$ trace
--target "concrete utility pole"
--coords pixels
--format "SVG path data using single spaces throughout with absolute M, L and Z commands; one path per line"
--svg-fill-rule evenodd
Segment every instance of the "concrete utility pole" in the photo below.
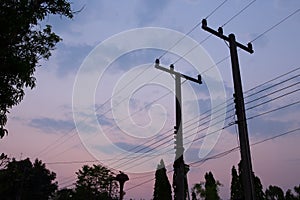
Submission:
M 160 60 L 156 59 L 155 64 L 155 68 L 156 68 L 169 73 L 175 75 L 175 89 L 176 97 L 175 95 L 176 109 L 176 119 L 175 132 L 174 130 L 176 142 L 175 140 L 176 147 L 175 158 L 175 159 L 173 167 L 174 167 L 174 176 L 173 174 L 174 186 L 175 200 L 184 200 L 185 192 L 185 185 L 184 183 L 186 179 L 186 166 L 184 162 L 183 155 L 184 151 L 183 142 L 182 119 L 182 111 L 181 104 L 182 106 L 181 87 L 181 78 L 186 78 L 184 79 L 189 80 L 200 84 L 202 83 L 200 74 L 199 76 L 198 74 L 198 79 L 193 78 L 175 71 L 174 72 L 174 67 L 172 64 L 169 69 L 160 66 L 158 61 Z
M 251 156 L 249 142 L 247 125 L 245 109 L 243 93 L 239 64 L 237 51 L 237 47 L 238 47 L 252 54 L 254 52 L 251 43 L 248 43 L 247 47 L 237 42 L 233 33 L 228 36 L 223 35 L 223 30 L 221 27 L 216 31 L 208 27 L 207 28 L 207 23 L 206 19 L 202 19 L 202 28 L 212 34 L 217 36 L 222 39 L 229 42 L 230 51 L 232 67 L 232 71 L 234 87 L 235 94 L 234 95 L 236 107 L 237 122 L 238 126 L 240 144 L 241 160 L 243 175 L 242 180 L 243 178 L 243 184 L 245 199 L 248 200 L 255 200 L 255 194 L 253 178 L 253 173 L 251 161 Z

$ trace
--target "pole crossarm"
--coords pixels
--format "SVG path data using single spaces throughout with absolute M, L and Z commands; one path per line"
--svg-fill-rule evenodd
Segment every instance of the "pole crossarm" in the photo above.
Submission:
M 169 73 L 171 74 L 178 75 L 181 77 L 194 82 L 200 84 L 202 84 L 202 80 L 201 75 L 200 76 L 199 74 L 197 79 L 186 75 L 176 71 L 174 71 L 174 67 L 172 63 L 172 65 L 170 65 L 170 69 L 165 68 L 159 65 L 159 61 L 160 60 L 156 59 L 155 64 L 155 68 L 156 68 Z
M 218 31 L 214 30 L 211 28 L 207 26 L 207 21 L 208 20 L 204 19 L 202 21 L 202 30 L 203 28 L 206 32 L 207 31 L 212 34 L 224 40 L 229 42 L 230 40 L 228 36 L 223 35 L 223 28 L 221 27 L 218 28 Z M 249 42 L 246 46 L 238 42 L 236 42 L 236 46 L 252 54 L 253 52 L 254 54 L 254 51 L 251 43 Z

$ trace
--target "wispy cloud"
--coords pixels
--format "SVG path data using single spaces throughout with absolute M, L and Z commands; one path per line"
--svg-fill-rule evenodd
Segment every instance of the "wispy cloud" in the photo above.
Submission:
M 106 115 L 99 114 L 101 115 L 97 115 L 97 118 L 100 125 L 105 126 L 113 126 L 114 124 L 114 120 L 105 116 Z
M 128 143 L 124 142 L 116 142 L 118 143 L 113 143 L 117 146 L 122 149 L 126 151 L 132 152 L 136 152 L 138 151 L 140 153 L 144 153 L 154 150 L 154 149 L 149 146 L 140 145 L 139 143 L 135 144 Z
M 43 118 L 36 118 L 31 120 L 28 125 L 32 127 L 36 128 L 46 133 L 60 133 L 65 132 L 70 130 L 74 127 L 74 123 L 73 120 L 67 120 L 53 119 L 45 117 L 41 117 Z

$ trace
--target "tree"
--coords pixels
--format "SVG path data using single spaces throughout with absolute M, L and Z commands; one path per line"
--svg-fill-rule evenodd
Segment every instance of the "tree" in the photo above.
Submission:
M 42 59 L 48 59 L 51 55 L 51 51 L 61 39 L 61 38 L 52 31 L 51 26 L 47 24 L 43 26 L 39 23 L 51 14 L 65 16 L 72 19 L 74 13 L 72 12 L 70 4 L 67 0 L 1 0 L 0 7 L 0 25 L 1 29 L 0 34 L 0 110 L 0 139 L 9 132 L 4 127 L 7 121 L 7 114 L 12 106 L 16 105 L 21 102 L 24 96 L 24 89 L 28 87 L 32 89 L 35 85 L 36 81 L 34 73 L 39 61 Z
M 74 196 L 74 191 L 75 190 L 71 189 L 63 188 L 65 189 L 61 189 L 57 191 L 52 199 L 53 200 L 71 200 L 75 198 L 73 198 Z
M 0 170 L 6 168 L 10 160 L 10 159 L 6 154 L 2 153 L 1 152 L 0 159 Z
M 17 161 L 14 159 L 8 163 L 7 167 L 1 170 L 0 171 L 0 195 L 2 200 L 19 199 L 32 199 L 47 200 L 52 197 L 54 193 L 57 189 L 57 182 L 54 182 L 56 175 L 54 172 L 50 172 L 41 161 L 37 160 L 32 164 L 28 157 L 26 160 Z
M 253 175 L 255 194 L 256 199 L 265 199 L 265 194 L 263 190 L 263 186 L 261 182 L 259 177 L 255 176 L 253 172 Z
M 219 189 L 219 186 L 221 186 L 220 182 L 215 180 L 213 176 L 212 172 L 209 172 L 205 174 L 205 182 L 203 183 L 199 183 L 195 184 L 192 190 L 192 193 L 194 193 L 202 198 L 203 198 L 206 200 L 219 200 L 220 198 L 218 193 Z
M 191 193 L 192 197 L 192 200 L 197 200 L 196 194 L 195 191 L 192 191 L 192 195 Z
M 294 187 L 294 192 L 295 190 L 296 196 L 299 200 L 300 198 L 300 183 L 299 185 Z
M 288 189 L 285 195 L 285 200 L 296 200 L 296 198 L 290 189 Z
M 242 199 L 242 192 L 241 185 L 240 181 L 239 176 L 235 167 L 236 166 L 233 166 L 231 172 L 232 177 L 231 184 L 231 198 L 229 199 L 234 200 L 238 200 Z
M 241 200 L 245 199 L 244 195 L 243 186 L 243 180 L 242 182 L 243 172 L 241 166 L 241 161 L 238 165 L 238 173 L 233 165 L 232 169 L 232 173 L 231 190 L 231 200 Z M 265 195 L 263 191 L 263 187 L 259 177 L 255 176 L 254 172 L 253 174 L 253 179 L 254 183 L 255 195 L 256 199 L 265 199 Z
M 287 190 L 285 196 L 285 200 L 300 200 L 300 184 L 299 186 L 295 186 L 294 189 L 294 193 L 295 193 L 294 195 L 291 189 L 289 189 Z
M 110 199 L 110 194 L 112 198 L 116 198 L 118 193 L 117 187 L 118 187 L 117 183 L 114 179 L 114 173 L 112 172 L 107 168 L 99 164 L 100 165 L 94 165 L 90 167 L 91 166 L 85 165 L 82 168 L 82 169 L 77 172 L 76 171 L 77 177 L 76 186 L 75 188 L 74 199 L 79 200 L 83 200 L 87 199 L 91 200 L 98 199 L 106 200 Z
M 157 167 L 157 169 L 155 175 L 155 183 L 154 187 L 153 200 L 162 200 L 160 199 L 168 200 L 172 200 L 172 195 L 171 186 L 166 173 L 166 169 L 163 160 L 161 160 Z
M 265 193 L 266 197 L 266 200 L 283 200 L 285 199 L 283 190 L 279 187 L 278 186 L 274 186 L 270 185 L 268 188 L 268 190 L 267 188 Z

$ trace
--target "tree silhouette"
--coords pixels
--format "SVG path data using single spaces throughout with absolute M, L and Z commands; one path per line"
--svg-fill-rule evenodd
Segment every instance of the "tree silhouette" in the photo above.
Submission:
M 10 158 L 6 155 L 7 154 L 1 153 L 0 158 L 0 169 L 2 169 L 6 168 L 9 162 L 10 162 Z
M 231 172 L 232 177 L 231 184 L 231 195 L 230 199 L 233 200 L 238 200 L 242 199 L 242 194 L 241 183 L 239 177 L 239 176 L 235 167 L 236 166 L 233 166 Z
M 112 172 L 107 168 L 99 164 L 100 165 L 95 165 L 91 166 L 85 165 L 77 172 L 76 171 L 77 177 L 77 178 L 75 190 L 74 199 L 78 200 L 82 200 L 89 199 L 89 200 L 100 199 L 106 200 L 110 199 L 110 195 L 115 200 L 118 193 L 117 186 L 118 188 L 117 183 L 114 179 L 114 173 Z
M 221 186 L 220 182 L 215 180 L 213 175 L 212 172 L 209 172 L 205 174 L 205 182 L 195 184 L 191 192 L 197 195 L 201 198 L 203 198 L 206 200 L 219 200 L 220 198 L 218 193 L 219 189 L 219 186 Z
M 52 199 L 53 200 L 73 200 L 74 198 L 74 190 L 72 189 L 62 188 L 64 189 L 61 189 L 57 191 Z
M 50 172 L 41 161 L 37 160 L 32 164 L 28 157 L 27 159 L 19 161 L 12 159 L 4 169 L 0 170 L 0 196 L 2 200 L 21 199 L 32 199 L 47 200 L 52 197 L 54 193 L 57 189 L 57 182 L 54 182 L 56 175 L 54 172 Z
M 155 183 L 154 187 L 153 200 L 172 200 L 172 195 L 171 186 L 167 176 L 166 171 L 165 165 L 162 159 L 161 160 L 159 165 L 158 163 L 157 169 L 155 175 Z
M 300 200 L 300 183 L 299 185 L 294 187 L 294 190 L 297 196 L 296 197 Z
M 267 188 L 265 193 L 266 197 L 266 200 L 285 200 L 284 194 L 283 190 L 279 187 L 278 186 L 274 186 L 270 185 L 268 188 L 268 190 Z
M 287 191 L 285 197 L 286 200 L 300 200 L 300 184 L 299 186 L 295 186 L 294 188 L 295 196 L 289 188 Z
M 40 59 L 47 59 L 51 56 L 51 52 L 55 47 L 56 43 L 62 39 L 53 32 L 50 25 L 43 26 L 39 22 L 45 19 L 45 17 L 52 14 L 56 15 L 56 14 L 70 18 L 72 18 L 73 14 L 71 10 L 70 3 L 65 0 L 12 0 L 1 0 L 0 7 L 0 25 L 1 29 L 0 34 L 0 109 L 0 139 L 9 132 L 4 127 L 7 121 L 7 114 L 11 107 L 20 103 L 24 96 L 24 88 L 28 87 L 32 89 L 35 85 L 36 81 L 34 73 Z
M 233 165 L 232 170 L 231 191 L 231 200 L 241 200 L 245 199 L 244 194 L 242 176 L 243 178 L 243 172 L 241 166 L 241 161 L 238 165 L 238 173 Z M 260 177 L 255 176 L 254 172 L 253 175 L 253 179 L 254 183 L 255 195 L 256 199 L 265 199 L 265 195 L 263 191 L 263 187 L 259 178 Z

